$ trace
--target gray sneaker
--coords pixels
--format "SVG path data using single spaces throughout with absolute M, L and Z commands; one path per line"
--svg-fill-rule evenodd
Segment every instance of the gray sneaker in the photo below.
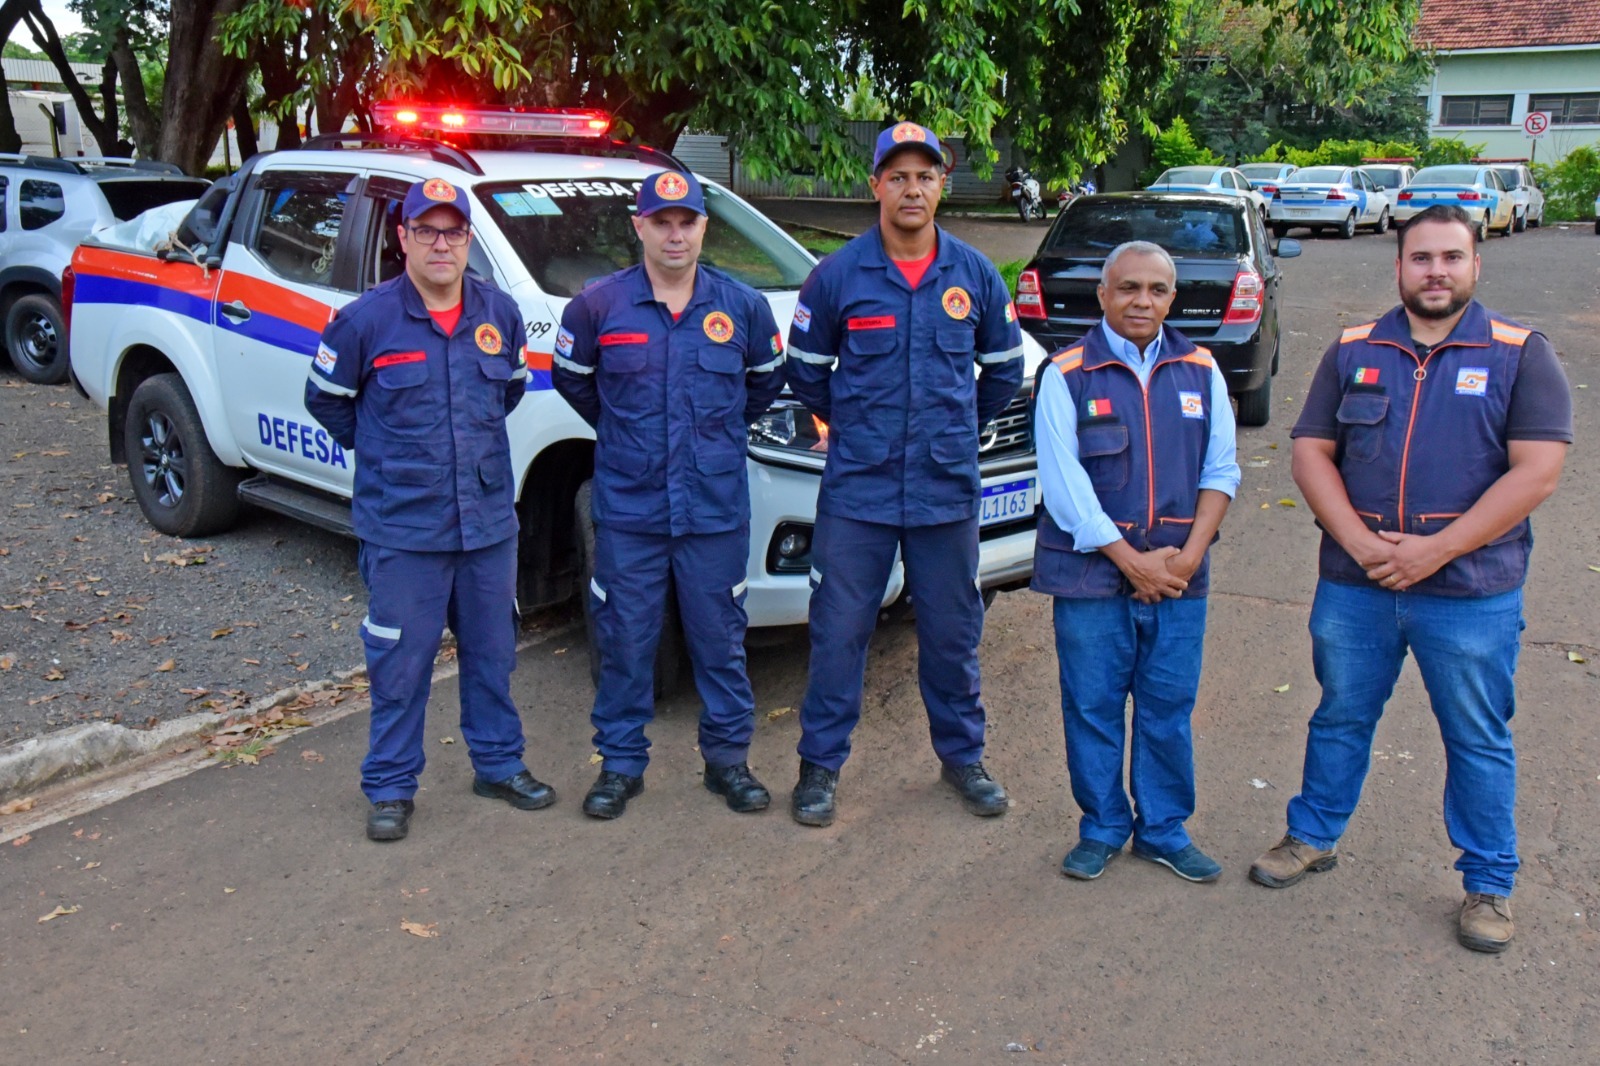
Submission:
M 1285 888 L 1297 883 L 1309 873 L 1323 872 L 1334 868 L 1337 864 L 1336 848 L 1319 849 L 1290 835 L 1285 835 L 1279 843 L 1255 861 L 1249 871 L 1250 880 L 1270 888 Z
M 1466 893 L 1459 915 L 1458 941 L 1465 947 L 1480 952 L 1497 953 L 1505 951 L 1514 936 L 1514 925 L 1508 898 L 1501 895 L 1482 893 Z

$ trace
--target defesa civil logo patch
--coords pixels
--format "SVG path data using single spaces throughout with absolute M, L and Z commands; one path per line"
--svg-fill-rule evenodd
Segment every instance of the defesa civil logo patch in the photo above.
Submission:
M 1476 367 L 1463 367 L 1458 372 L 1454 392 L 1458 395 L 1486 396 L 1489 372 L 1488 368 Z

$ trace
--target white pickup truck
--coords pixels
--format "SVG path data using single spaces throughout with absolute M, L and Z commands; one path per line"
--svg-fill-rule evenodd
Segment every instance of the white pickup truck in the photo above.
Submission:
M 227 529 L 243 501 L 348 534 L 353 456 L 343 451 L 303 408 L 303 388 L 320 332 L 336 309 L 403 268 L 394 223 L 403 194 L 415 180 L 443 176 L 476 198 L 469 267 L 513 296 L 524 314 L 530 350 L 530 389 L 508 423 L 521 529 L 519 597 L 524 609 L 562 601 L 587 584 L 588 508 L 574 506 L 593 471 L 593 434 L 550 386 L 550 358 L 562 308 L 589 281 L 637 261 L 637 242 L 629 221 L 636 187 L 650 173 L 675 164 L 669 155 L 605 140 L 602 112 L 388 109 L 384 113 L 404 134 L 337 135 L 299 150 L 262 154 L 205 196 L 158 252 L 91 237 L 78 248 L 64 282 L 74 380 L 109 416 L 111 457 L 128 465 L 134 494 L 151 525 L 174 536 L 199 536 Z M 811 536 L 825 443 L 807 412 L 782 399 L 750 429 L 751 531 L 747 606 L 752 630 L 806 622 Z M 987 590 L 1021 586 L 1030 573 L 1038 489 L 1025 390 L 985 431 L 981 456 L 984 489 L 979 579 Z M 813 259 L 800 245 L 737 196 L 706 180 L 710 225 L 702 258 L 765 293 L 785 328 Z M 422 136 L 425 130 L 505 132 L 508 121 L 524 125 L 517 150 L 457 149 Z M 671 619 L 657 678 L 669 688 L 678 659 Z M 903 595 L 899 567 L 885 591 L 886 606 Z M 1029 375 L 1045 353 L 1029 341 Z

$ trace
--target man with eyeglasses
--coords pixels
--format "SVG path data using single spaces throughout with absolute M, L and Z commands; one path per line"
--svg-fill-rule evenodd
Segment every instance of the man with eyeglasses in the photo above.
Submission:
M 343 308 L 324 332 L 306 383 L 306 407 L 356 459 L 352 505 L 361 574 L 370 594 L 362 630 L 372 701 L 369 752 L 362 766 L 362 789 L 371 802 L 366 835 L 375 842 L 405 838 L 424 761 L 423 728 L 433 665 L 446 624 L 457 637 L 462 732 L 475 770 L 473 792 L 527 811 L 555 802 L 554 790 L 532 777 L 523 762 L 522 722 L 509 694 L 517 631 L 515 599 L 518 531 L 506 418 L 522 398 L 527 380 L 525 331 L 515 302 L 487 281 L 467 274 L 471 209 L 465 191 L 438 177 L 413 184 L 403 201 L 399 233 L 406 270 Z

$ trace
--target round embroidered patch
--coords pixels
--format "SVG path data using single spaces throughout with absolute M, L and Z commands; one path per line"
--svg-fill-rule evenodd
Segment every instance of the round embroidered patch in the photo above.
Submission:
M 475 340 L 480 350 L 491 355 L 499 354 L 503 346 L 501 334 L 493 325 L 486 323 L 478 327 L 474 335 Z
M 948 315 L 955 319 L 965 319 L 970 313 L 972 307 L 970 295 L 963 289 L 959 287 L 951 287 L 945 291 L 942 297 L 942 304 Z
M 443 179 L 437 178 L 427 180 L 423 186 L 423 193 L 428 199 L 442 203 L 453 203 L 457 198 L 455 187 L 449 182 Z
M 712 340 L 719 343 L 724 343 L 732 339 L 734 335 L 734 326 L 729 316 L 719 311 L 713 311 L 704 318 L 703 328 L 706 335 Z
M 915 123 L 903 122 L 894 127 L 892 137 L 895 143 L 909 141 L 926 142 L 926 134 L 924 129 Z
M 689 185 L 681 175 L 671 172 L 661 174 L 656 180 L 655 187 L 655 193 L 664 200 L 674 201 L 683 199 L 688 193 Z

